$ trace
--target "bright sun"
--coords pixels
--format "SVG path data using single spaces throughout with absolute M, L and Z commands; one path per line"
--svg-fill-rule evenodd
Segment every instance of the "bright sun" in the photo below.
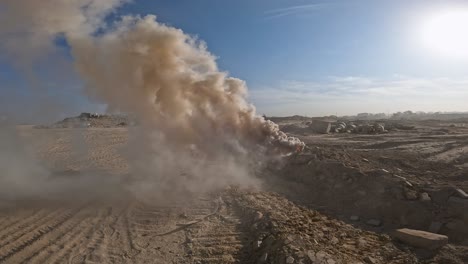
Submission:
M 463 59 L 468 59 L 468 8 L 464 7 L 465 8 L 451 8 L 435 11 L 423 18 L 419 31 L 419 35 L 423 45 L 430 51 L 436 55 L 448 58 Z

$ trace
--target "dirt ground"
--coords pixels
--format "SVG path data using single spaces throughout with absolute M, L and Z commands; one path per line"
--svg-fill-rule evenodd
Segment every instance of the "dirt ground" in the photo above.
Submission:
M 2 199 L 0 206 L 0 263 L 329 263 L 468 263 L 468 216 L 463 199 L 453 199 L 456 187 L 468 191 L 468 127 L 446 123 L 424 122 L 411 131 L 393 131 L 384 135 L 335 134 L 331 135 L 297 135 L 309 145 L 304 153 L 290 157 L 257 173 L 263 181 L 263 188 L 246 190 L 233 186 L 177 201 L 168 201 L 155 196 L 143 198 L 124 187 L 130 171 L 122 152 L 128 139 L 128 128 L 42 129 L 22 127 L 19 132 L 46 165 L 54 171 L 51 179 L 69 179 L 81 185 L 64 194 L 35 197 L 23 196 L 19 199 Z M 424 230 L 434 229 L 434 223 L 440 223 L 435 231 L 449 236 L 450 244 L 437 251 L 429 251 L 413 248 L 391 239 L 391 231 L 399 227 L 409 227 Z M 377 220 L 378 224 L 369 225 L 369 220 Z M 92 177 L 91 186 L 86 180 Z M 79 142 L 85 142 L 87 147 L 83 147 Z

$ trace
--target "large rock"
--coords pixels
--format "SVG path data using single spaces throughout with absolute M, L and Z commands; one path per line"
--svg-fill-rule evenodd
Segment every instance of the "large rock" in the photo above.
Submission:
M 399 240 L 407 244 L 415 247 L 427 249 L 432 250 L 438 249 L 438 248 L 442 247 L 448 243 L 448 237 L 443 235 L 436 234 L 424 231 L 404 228 L 403 229 L 399 229 L 394 232 L 394 237 Z
M 468 194 L 463 190 L 458 188 L 454 190 L 456 191 L 455 192 L 457 196 L 464 199 L 468 199 Z
M 309 125 L 309 129 L 316 133 L 326 134 L 330 133 L 331 126 L 331 122 L 319 120 L 315 120 L 310 123 Z

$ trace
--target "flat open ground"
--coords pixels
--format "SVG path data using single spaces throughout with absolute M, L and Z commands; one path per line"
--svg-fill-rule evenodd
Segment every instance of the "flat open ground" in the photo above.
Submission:
M 413 131 L 394 131 L 384 135 L 335 134 L 331 135 L 299 135 L 309 146 L 303 154 L 290 157 L 283 164 L 271 167 L 257 176 L 265 182 L 262 190 L 244 190 L 233 187 L 175 201 L 165 200 L 159 196 L 143 198 L 125 187 L 131 174 L 122 152 L 128 139 L 127 128 L 48 129 L 19 128 L 21 136 L 54 173 L 48 181 L 62 181 L 68 192 L 57 194 L 55 189 L 49 195 L 4 199 L 0 205 L 0 263 L 302 263 L 401 263 L 468 263 L 467 233 L 467 216 L 463 208 L 450 202 L 455 187 L 468 191 L 468 129 L 429 123 Z M 389 235 L 393 229 L 402 226 L 428 230 L 433 222 L 442 223 L 437 232 L 449 235 L 450 244 L 436 252 L 416 249 L 392 240 Z M 371 219 L 381 221 L 379 225 L 365 224 Z M 430 196 L 430 202 L 421 198 L 423 192 Z M 359 220 L 351 221 L 350 216 L 358 216 Z

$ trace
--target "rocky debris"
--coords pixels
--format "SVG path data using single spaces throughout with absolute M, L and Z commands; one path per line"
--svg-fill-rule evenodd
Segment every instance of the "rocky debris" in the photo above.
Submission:
M 260 241 L 255 241 L 253 245 L 253 249 L 256 250 L 260 248 L 263 241 L 259 240 Z
M 418 199 L 419 197 L 419 195 L 417 191 L 411 188 L 407 188 L 406 185 L 403 189 L 404 191 L 404 195 L 407 201 L 408 200 L 413 201 Z
M 334 125 L 334 132 L 338 133 L 342 133 L 347 132 L 346 127 L 347 129 L 347 124 L 343 122 L 339 122 Z
M 421 201 L 426 202 L 430 202 L 431 200 L 431 199 L 428 193 L 424 192 L 422 193 L 421 193 L 419 198 L 420 200 Z
M 307 254 L 308 258 L 313 264 L 317 263 L 318 264 L 332 264 L 337 262 L 328 254 L 322 251 L 320 251 L 316 253 L 313 251 L 308 251 Z
M 101 116 L 97 113 L 81 113 L 78 117 L 78 118 L 83 119 L 98 118 Z
M 398 240 L 411 246 L 432 250 L 438 249 L 448 244 L 448 237 L 444 235 L 437 234 L 419 230 L 416 230 L 404 228 L 403 229 L 399 229 L 394 232 L 394 237 Z
M 312 133 L 317 134 L 326 134 L 330 133 L 331 124 L 332 123 L 327 121 L 321 120 L 314 120 L 312 121 L 303 122 L 297 123 L 280 125 L 280 129 L 284 132 L 298 135 L 303 134 L 308 134 Z
M 326 120 L 314 119 L 310 121 L 305 121 L 298 123 L 291 123 L 280 126 L 281 130 L 287 133 L 299 134 L 316 133 L 320 134 L 339 133 L 345 133 L 368 134 L 378 134 L 389 133 L 385 128 L 385 123 L 377 123 L 371 124 L 367 123 L 361 124 L 356 124 L 352 122 L 339 121 L 337 122 Z
M 378 262 L 377 260 L 371 257 L 367 256 L 368 257 L 364 258 L 364 262 L 368 264 L 377 264 Z
M 355 125 L 351 123 L 352 125 L 348 131 L 351 133 L 366 134 L 379 134 L 388 133 L 388 132 L 385 128 L 385 124 L 382 123 L 366 124 Z
M 261 212 L 257 211 L 256 213 L 255 211 L 254 221 L 258 221 L 262 219 L 263 218 L 263 214 Z
M 123 127 L 131 125 L 135 125 L 136 123 L 129 120 L 129 117 L 120 115 L 106 115 L 94 113 L 81 113 L 79 116 L 66 118 L 49 126 L 36 126 L 36 128 L 92 128 L 90 127 L 97 128 Z
M 255 228 L 251 232 L 254 241 L 262 241 L 258 247 L 252 252 L 252 260 L 257 263 L 322 263 L 326 264 L 347 263 L 365 263 L 365 258 L 372 259 L 379 263 L 405 263 L 409 260 L 416 264 L 415 256 L 400 250 L 391 243 L 391 239 L 387 236 L 361 230 L 338 220 L 330 218 L 315 211 L 298 206 L 286 199 L 274 193 L 243 192 L 236 194 L 236 203 L 243 211 L 247 218 L 247 222 L 255 223 Z M 265 216 L 258 221 L 254 220 L 258 211 Z

